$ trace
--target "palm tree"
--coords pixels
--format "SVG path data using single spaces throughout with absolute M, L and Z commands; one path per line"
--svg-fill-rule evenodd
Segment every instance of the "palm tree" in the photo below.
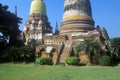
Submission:
M 85 38 L 85 39 L 76 45 L 75 49 L 78 54 L 79 52 L 83 51 L 88 54 L 89 57 L 91 62 L 93 62 L 93 57 L 99 54 L 100 54 L 101 50 L 102 52 L 101 43 L 96 40 L 93 38 Z

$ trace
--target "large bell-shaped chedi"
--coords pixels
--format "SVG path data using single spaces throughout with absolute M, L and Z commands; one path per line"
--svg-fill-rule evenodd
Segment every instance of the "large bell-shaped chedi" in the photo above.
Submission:
M 50 21 L 49 23 L 46 11 L 46 6 L 43 0 L 33 0 L 31 4 L 29 16 L 27 20 L 24 28 L 24 32 L 26 41 L 33 39 L 37 41 L 38 40 L 42 40 L 45 34 L 52 33 L 52 27 L 50 25 Z
M 38 13 L 46 15 L 46 7 L 44 2 L 42 1 L 44 0 L 33 0 L 31 6 L 30 10 L 30 14 L 37 13 Z
M 92 18 L 92 14 L 90 0 L 65 0 L 64 5 L 64 11 L 63 20 L 62 20 L 60 33 L 61 35 L 68 34 L 73 34 L 86 33 L 86 32 L 94 30 L 94 22 Z

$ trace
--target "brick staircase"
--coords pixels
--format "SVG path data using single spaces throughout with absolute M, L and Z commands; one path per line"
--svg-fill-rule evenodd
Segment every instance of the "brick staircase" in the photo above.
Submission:
M 61 44 L 59 48 L 58 51 L 59 49 L 57 57 L 54 63 L 55 64 L 59 63 L 60 56 L 64 48 L 64 44 L 62 44 L 62 46 Z
M 72 48 L 71 45 L 66 44 L 61 55 L 60 56 L 60 61 L 58 62 L 63 63 L 64 63 L 66 58 L 71 55 Z

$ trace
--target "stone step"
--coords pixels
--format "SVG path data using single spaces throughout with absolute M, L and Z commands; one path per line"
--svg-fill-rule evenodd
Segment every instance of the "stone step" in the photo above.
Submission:
M 64 63 L 66 58 L 69 56 L 70 56 L 71 46 L 72 45 L 65 45 L 65 46 L 62 53 L 60 57 L 60 63 Z

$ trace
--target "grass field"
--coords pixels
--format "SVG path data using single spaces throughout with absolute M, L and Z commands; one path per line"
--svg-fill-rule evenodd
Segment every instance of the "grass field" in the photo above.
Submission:
M 66 67 L 62 65 L 50 66 L 36 66 L 33 64 L 25 64 L 27 65 L 19 64 L 0 64 L 0 80 L 120 80 L 120 66 L 112 67 L 105 67 L 95 66 L 74 67 Z

